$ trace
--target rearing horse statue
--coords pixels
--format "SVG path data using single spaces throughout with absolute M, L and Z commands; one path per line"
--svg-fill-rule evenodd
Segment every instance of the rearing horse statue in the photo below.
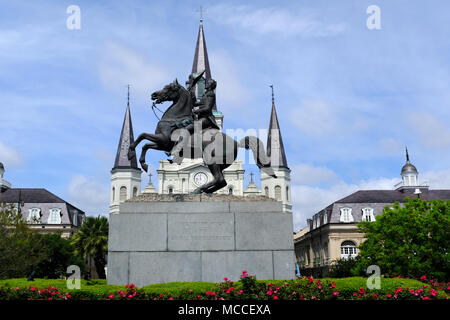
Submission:
M 237 157 L 238 149 L 243 148 L 252 150 L 256 164 L 261 170 L 274 177 L 276 177 L 270 165 L 270 160 L 267 156 L 262 142 L 256 137 L 252 136 L 248 136 L 238 141 L 216 129 L 201 130 L 201 125 L 199 130 L 194 130 L 193 134 L 189 133 L 184 135 L 183 140 L 187 138 L 186 146 L 183 150 L 183 156 L 191 159 L 202 158 L 214 177 L 212 181 L 201 186 L 194 191 L 194 193 L 212 193 L 228 185 L 224 178 L 223 170 L 230 166 Z M 158 123 L 154 134 L 144 133 L 140 134 L 135 141 L 129 146 L 128 158 L 130 159 L 136 156 L 135 149 L 139 143 L 145 139 L 151 141 L 142 147 L 142 151 L 139 161 L 143 170 L 147 171 L 148 167 L 145 161 L 146 152 L 150 149 L 152 149 L 170 152 L 179 138 L 179 135 L 174 139 L 173 134 L 178 129 L 183 130 L 187 125 L 192 124 L 197 125 L 192 112 L 193 104 L 193 98 L 189 91 L 182 86 L 176 80 L 165 86 L 162 90 L 152 93 L 151 98 L 157 103 L 161 103 L 167 101 L 173 101 L 172 105 L 166 110 Z

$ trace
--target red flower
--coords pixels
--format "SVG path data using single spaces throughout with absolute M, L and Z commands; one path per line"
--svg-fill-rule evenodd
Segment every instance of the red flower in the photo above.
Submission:
M 113 299 L 114 297 L 114 295 L 112 293 L 110 296 L 109 294 L 109 299 Z
M 278 296 L 273 296 L 273 299 L 276 300 L 278 299 Z

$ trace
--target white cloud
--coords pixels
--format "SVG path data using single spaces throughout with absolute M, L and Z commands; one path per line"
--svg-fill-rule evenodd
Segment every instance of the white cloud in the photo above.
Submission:
M 450 129 L 448 123 L 446 124 L 438 119 L 434 116 L 428 113 L 417 112 L 410 115 L 408 119 L 411 125 L 411 128 L 415 130 L 418 134 L 420 143 L 426 147 L 437 149 L 450 148 Z
M 144 56 L 120 44 L 113 42 L 107 42 L 103 47 L 101 59 L 99 66 L 100 79 L 104 87 L 112 91 L 121 91 L 125 92 L 125 85 L 131 84 L 133 93 L 145 99 L 149 99 L 150 93 L 148 88 L 152 88 L 161 86 L 171 77 L 169 72 L 164 68 L 162 63 L 154 63 L 147 61 Z
M 228 54 L 222 51 L 221 52 L 215 51 L 210 54 L 212 63 L 211 67 L 213 71 L 213 75 L 212 76 L 219 84 L 216 90 L 218 103 L 220 110 L 224 111 L 238 107 L 245 101 L 247 101 L 249 97 L 249 91 L 242 83 L 239 77 L 239 67 Z
M 90 179 L 89 179 L 83 175 L 78 175 L 74 175 L 68 186 L 68 194 L 71 202 L 87 214 L 92 215 L 106 215 L 109 211 L 109 188 L 104 185 Z
M 22 154 L 14 148 L 9 146 L 5 144 L 0 141 L 0 162 L 2 162 L 6 168 L 10 166 L 14 167 L 22 164 L 24 160 Z
M 208 8 L 210 15 L 215 17 L 214 20 L 218 23 L 232 26 L 239 29 L 240 33 L 246 30 L 258 34 L 263 35 L 271 33 L 284 37 L 296 36 L 317 37 L 333 36 L 342 33 L 346 28 L 345 23 L 340 23 L 330 24 L 308 16 L 297 14 L 292 11 L 275 7 L 260 8 L 244 5 L 221 4 Z
M 312 185 L 317 184 L 323 182 L 329 182 L 334 180 L 337 178 L 337 174 L 333 171 L 324 166 L 316 167 L 312 165 L 306 164 L 295 165 L 292 169 L 292 179 L 293 183 L 298 184 L 303 184 Z
M 420 172 L 419 178 L 421 182 L 427 182 L 430 186 L 430 188 L 435 189 L 450 189 L 450 169 L 445 169 L 447 170 L 435 171 L 429 171 L 421 173 Z
M 300 107 L 295 109 L 292 113 L 291 119 L 294 126 L 301 131 L 308 134 L 317 135 L 325 135 L 334 132 L 338 127 L 338 118 L 336 108 L 327 102 L 320 100 L 304 100 Z

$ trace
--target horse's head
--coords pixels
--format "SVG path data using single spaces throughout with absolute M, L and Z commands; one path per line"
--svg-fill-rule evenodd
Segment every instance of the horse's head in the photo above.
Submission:
M 178 82 L 176 79 L 175 81 L 165 86 L 162 90 L 156 91 L 155 92 L 151 94 L 151 99 L 156 101 L 154 102 L 160 104 L 161 103 L 167 101 L 175 101 L 179 98 L 180 94 L 180 90 L 182 87 Z

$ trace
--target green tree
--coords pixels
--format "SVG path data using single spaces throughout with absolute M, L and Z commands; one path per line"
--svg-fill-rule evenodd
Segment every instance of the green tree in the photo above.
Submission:
M 47 252 L 44 244 L 42 235 L 32 231 L 28 227 L 22 216 L 21 212 L 16 209 L 12 204 L 0 204 L 0 279 L 10 278 L 25 277 L 29 275 L 32 270 L 36 270 L 37 265 L 47 258 Z
M 87 217 L 78 231 L 72 238 L 72 243 L 75 248 L 75 253 L 84 258 L 87 259 L 88 263 L 92 260 L 94 261 L 95 268 L 100 278 L 106 278 L 104 268 L 106 264 L 106 259 L 108 239 L 108 232 L 109 226 L 107 218 L 99 216 L 100 217 Z
M 367 240 L 359 246 L 361 261 L 358 268 L 363 269 L 370 265 L 378 265 L 383 274 L 413 277 L 419 277 L 425 275 L 442 280 L 448 280 L 450 275 L 450 258 L 449 254 L 450 244 L 450 201 L 434 200 L 430 202 L 416 198 L 412 200 L 406 199 L 403 206 L 396 202 L 392 208 L 385 207 L 382 215 L 378 216 L 375 222 L 363 222 L 359 224 L 360 231 L 364 232 Z
M 66 270 L 69 265 L 78 265 L 83 272 L 84 270 L 84 260 L 75 254 L 75 249 L 71 242 L 71 240 L 62 238 L 60 234 L 56 233 L 57 234 L 47 234 L 43 236 L 43 245 L 47 253 L 47 257 L 35 268 L 35 277 L 44 278 L 59 278 L 67 275 Z

